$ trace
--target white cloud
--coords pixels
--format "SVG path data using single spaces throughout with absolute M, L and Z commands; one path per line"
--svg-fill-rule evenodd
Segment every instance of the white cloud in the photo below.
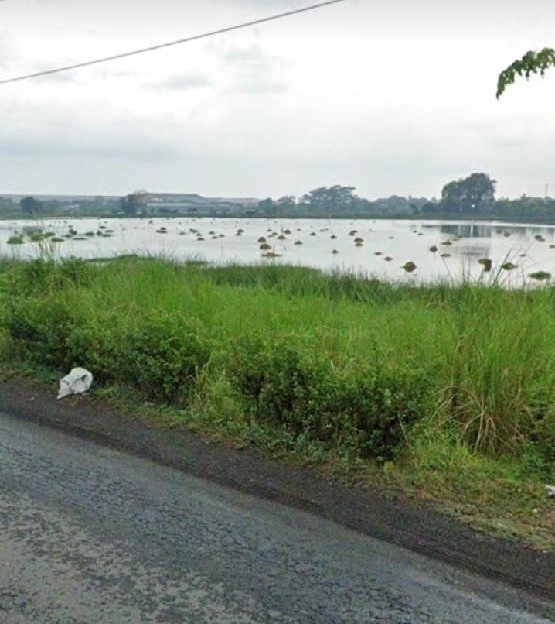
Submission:
M 198 72 L 183 72 L 170 75 L 153 86 L 157 88 L 180 91 L 186 91 L 192 89 L 211 87 L 211 81 L 206 75 Z
M 482 169 L 499 180 L 499 193 L 513 195 L 532 194 L 555 177 L 550 164 L 555 131 L 552 109 L 555 98 L 555 74 L 513 84 L 499 102 L 493 98 L 498 71 L 531 47 L 552 44 L 548 26 L 555 18 L 555 3 L 506 1 L 501 10 L 496 0 L 454 0 L 448 3 L 437 0 L 351 0 L 334 6 L 209 39 L 62 74 L 0 87 L 0 192 L 59 191 L 76 192 L 124 192 L 137 187 L 234 195 L 299 195 L 318 185 L 340 183 L 355 185 L 361 195 L 371 197 L 393 194 L 438 195 L 445 181 Z M 148 0 L 31 0 L 1 3 L 0 78 L 173 40 L 307 4 L 298 0 L 158 0 L 155 4 Z

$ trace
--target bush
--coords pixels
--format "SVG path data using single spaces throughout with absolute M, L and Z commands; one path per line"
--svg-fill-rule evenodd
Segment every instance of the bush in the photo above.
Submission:
M 199 372 L 206 364 L 211 354 L 211 347 L 201 323 L 180 314 L 160 311 L 132 321 L 122 314 L 114 313 L 97 316 L 95 325 L 90 323 L 74 328 L 68 340 L 68 345 L 74 358 L 92 371 L 98 381 L 121 383 L 138 389 L 146 398 L 174 405 L 183 405 L 189 402 Z
M 409 370 L 390 371 L 370 366 L 363 357 L 352 361 L 334 362 L 314 344 L 309 344 L 295 335 L 271 341 L 259 336 L 246 336 L 233 345 L 227 374 L 245 398 L 251 418 L 285 430 L 293 436 L 325 443 L 330 446 L 348 446 L 360 456 L 387 459 L 394 457 L 400 450 L 404 430 L 425 414 L 428 396 L 426 384 L 422 374 Z
M 77 308 L 69 297 L 47 295 L 40 298 L 14 298 L 9 301 L 3 315 L 4 324 L 9 336 L 25 357 L 36 363 L 60 369 L 64 369 L 72 365 L 71 356 L 67 347 L 67 338 L 72 328 L 77 322 Z
M 121 314 L 113 313 L 104 314 L 97 312 L 96 316 L 83 318 L 79 324 L 72 327 L 67 339 L 67 347 L 73 364 L 86 368 L 92 372 L 97 382 L 116 382 L 120 376 L 119 369 L 121 365 L 121 349 L 118 345 L 125 330 L 125 319 Z
M 142 319 L 139 323 L 127 327 L 117 344 L 118 370 L 118 381 L 138 386 L 152 399 L 175 404 L 183 404 L 188 402 L 198 373 L 207 363 L 211 353 L 211 348 L 201 323 L 193 319 L 188 319 L 177 313 L 156 312 Z
M 13 298 L 4 313 L 4 324 L 11 339 L 25 359 L 60 370 L 67 370 L 77 365 L 89 368 L 97 381 L 121 383 L 138 388 L 148 399 L 181 405 L 188 402 L 199 370 L 205 365 L 210 356 L 211 348 L 200 323 L 176 313 L 155 312 L 131 322 L 127 316 L 120 312 L 97 314 L 92 318 L 88 313 L 88 308 L 75 290 L 64 294 L 56 293 L 37 297 Z

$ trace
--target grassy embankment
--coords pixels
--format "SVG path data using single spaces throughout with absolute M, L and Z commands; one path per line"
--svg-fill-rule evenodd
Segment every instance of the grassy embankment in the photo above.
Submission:
M 348 276 L 324 276 L 314 270 L 288 267 L 237 267 L 209 268 L 198 264 L 180 265 L 164 260 L 127 258 L 93 265 L 77 261 L 0 262 L 0 356 L 4 369 L 19 367 L 60 375 L 76 364 L 90 369 L 96 378 L 95 392 L 109 398 L 124 396 L 128 406 L 148 405 L 141 408 L 144 417 L 158 417 L 245 444 L 257 444 L 279 454 L 310 460 L 369 481 L 438 500 L 453 513 L 487 529 L 518 536 L 535 545 L 554 548 L 553 511 L 542 485 L 555 481 L 555 292 L 550 288 L 511 292 L 494 285 L 397 286 Z

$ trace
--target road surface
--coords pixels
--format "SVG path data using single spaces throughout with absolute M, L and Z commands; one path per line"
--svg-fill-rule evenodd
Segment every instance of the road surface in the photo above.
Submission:
M 151 622 L 186 623 L 411 623 L 534 623 L 555 621 L 555 605 L 508 587 L 347 529 L 313 515 L 231 490 L 140 458 L 129 455 L 0 413 L 0 624 L 115 624 Z

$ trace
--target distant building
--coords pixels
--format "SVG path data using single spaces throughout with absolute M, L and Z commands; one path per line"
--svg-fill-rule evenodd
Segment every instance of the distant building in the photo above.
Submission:
M 259 200 L 256 198 L 235 198 L 213 197 L 205 197 L 195 194 L 148 193 L 145 199 L 145 212 L 152 214 L 161 213 L 193 214 L 230 213 L 243 209 L 253 209 L 257 205 Z

